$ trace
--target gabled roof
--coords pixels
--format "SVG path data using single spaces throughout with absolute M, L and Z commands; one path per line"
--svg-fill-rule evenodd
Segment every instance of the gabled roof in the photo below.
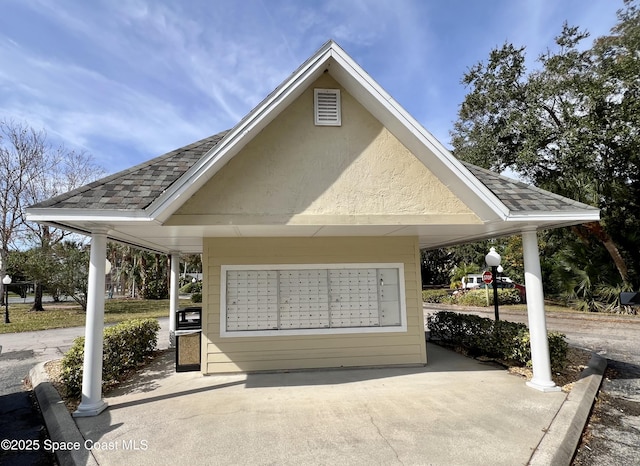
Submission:
M 166 154 L 150 161 L 28 208 L 28 218 L 86 233 L 99 226 L 110 228 L 112 238 L 163 251 L 197 252 L 203 236 L 272 235 L 284 234 L 301 236 L 329 234 L 320 231 L 321 226 L 300 227 L 281 225 L 274 229 L 260 229 L 228 225 L 206 228 L 166 226 L 164 222 L 281 112 L 285 109 L 326 71 L 387 129 L 480 218 L 483 224 L 466 229 L 417 225 L 413 227 L 379 226 L 375 234 L 417 235 L 424 247 L 435 247 L 462 241 L 512 233 L 520 228 L 541 228 L 579 223 L 599 219 L 598 209 L 523 184 L 459 161 L 393 99 L 333 41 L 329 41 L 233 128 Z M 357 226 L 350 229 L 334 230 L 331 234 L 374 234 L 369 230 Z M 508 224 L 517 221 L 518 226 Z
M 174 183 L 190 168 L 218 143 L 228 131 L 223 131 L 130 168 L 98 180 L 89 184 L 34 205 L 30 209 L 52 208 L 63 209 L 105 209 L 129 211 L 144 210 Z
M 129 211 L 145 211 L 161 194 L 165 192 L 229 133 L 229 129 L 182 147 L 128 169 L 111 175 L 74 190 L 34 205 L 30 209 L 50 208 L 65 209 L 107 209 Z M 512 179 L 489 170 L 481 168 L 467 162 L 462 162 L 465 167 L 508 208 L 511 216 L 533 212 L 556 212 L 580 210 L 599 210 L 593 207 Z
M 510 210 L 510 216 L 534 212 L 556 212 L 582 210 L 593 211 L 600 211 L 597 208 L 515 180 L 469 163 L 463 162 L 466 168 L 484 185 L 499 198 L 502 203 Z

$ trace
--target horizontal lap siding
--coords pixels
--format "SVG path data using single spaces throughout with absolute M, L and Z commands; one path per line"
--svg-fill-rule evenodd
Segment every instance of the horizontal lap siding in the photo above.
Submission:
M 419 249 L 416 237 L 329 237 L 325 238 L 210 238 L 205 240 L 203 257 L 206 272 L 203 302 L 203 373 L 337 367 L 426 363 L 426 354 L 421 299 L 421 280 L 419 266 Z M 404 262 L 405 287 L 407 314 L 407 332 L 312 335 L 294 335 L 220 338 L 220 265 L 379 263 L 393 263 Z

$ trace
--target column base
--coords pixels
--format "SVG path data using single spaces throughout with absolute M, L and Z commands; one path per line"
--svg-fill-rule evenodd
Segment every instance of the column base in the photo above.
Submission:
M 108 407 L 108 403 L 101 399 L 98 403 L 88 404 L 81 403 L 78 407 L 77 410 L 72 413 L 72 417 L 91 417 L 99 415 L 103 411 Z
M 561 391 L 561 387 L 557 386 L 554 382 L 546 383 L 539 383 L 532 380 L 532 381 L 525 382 L 527 386 L 542 392 L 557 392 Z

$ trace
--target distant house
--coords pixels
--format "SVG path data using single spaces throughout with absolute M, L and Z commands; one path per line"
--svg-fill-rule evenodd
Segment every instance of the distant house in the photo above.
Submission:
M 86 385 L 78 415 L 94 415 L 106 407 L 99 392 L 103 301 L 102 285 L 106 240 L 111 239 L 172 255 L 174 277 L 179 253 L 203 253 L 203 308 L 202 373 L 211 374 L 223 372 L 427 363 L 421 295 L 420 250 L 511 234 L 522 234 L 535 374 L 530 386 L 542 390 L 555 390 L 550 374 L 536 231 L 599 219 L 599 210 L 458 161 L 335 43 L 330 40 L 230 131 L 220 133 L 28 209 L 29 219 L 92 235 L 92 270 L 87 324 Z M 173 312 L 177 301 L 177 280 L 172 280 Z

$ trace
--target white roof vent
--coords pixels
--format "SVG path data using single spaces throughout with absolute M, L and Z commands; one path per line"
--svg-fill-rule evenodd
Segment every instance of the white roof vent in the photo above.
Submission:
M 340 93 L 340 89 L 314 89 L 315 126 L 341 126 L 341 116 Z

